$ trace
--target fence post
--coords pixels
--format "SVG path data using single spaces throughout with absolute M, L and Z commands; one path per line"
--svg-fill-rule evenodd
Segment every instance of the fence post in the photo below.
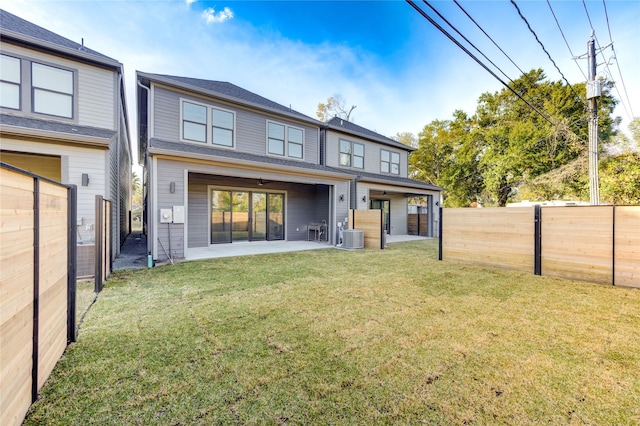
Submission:
M 612 210 L 612 265 L 612 285 L 614 286 L 616 285 L 615 278 L 616 273 L 615 272 L 615 246 L 616 240 L 615 242 L 616 234 L 616 207 L 613 203 Z
M 541 256 L 542 252 L 541 241 L 541 230 L 542 226 L 541 207 L 540 205 L 535 205 L 534 208 L 534 275 L 541 275 Z
M 40 263 L 39 259 L 40 239 L 40 229 L 39 224 L 40 220 L 39 191 L 39 181 L 38 177 L 34 177 L 33 195 L 34 225 L 34 231 L 33 244 L 34 248 L 33 283 L 33 314 L 32 347 L 32 384 L 31 389 L 32 403 L 37 400 L 38 392 L 38 368 L 39 364 L 38 360 L 39 356 L 38 352 L 39 348 L 39 275 Z
M 67 343 L 76 342 L 76 307 L 77 263 L 77 234 L 76 230 L 77 224 L 77 189 L 76 185 L 71 185 L 68 190 L 67 206 L 68 214 L 68 252 L 67 256 L 68 260 L 67 277 Z
M 103 235 L 102 236 L 103 208 L 103 201 L 102 196 L 96 194 L 95 203 L 95 255 L 95 273 L 94 290 L 97 294 L 101 291 L 102 283 L 102 269 L 103 255 L 102 251 L 103 245 L 102 241 Z
M 439 245 L 438 247 L 439 251 L 438 256 L 438 260 L 442 261 L 443 259 L 443 208 L 439 206 L 439 224 L 438 228 L 439 238 Z

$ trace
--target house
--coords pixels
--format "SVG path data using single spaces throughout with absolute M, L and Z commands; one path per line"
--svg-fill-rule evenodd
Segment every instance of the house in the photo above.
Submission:
M 412 234 L 432 237 L 437 236 L 438 210 L 440 203 L 440 194 L 443 189 L 437 186 L 409 179 L 408 162 L 409 154 L 416 149 L 401 143 L 338 117 L 334 117 L 323 127 L 321 138 L 323 142 L 323 163 L 330 167 L 353 174 L 350 203 L 353 209 L 382 209 L 384 225 L 387 235 L 399 235 Z
M 89 248 L 95 236 L 96 195 L 112 201 L 111 222 L 112 259 L 118 254 L 121 244 L 129 233 L 130 189 L 132 159 L 126 106 L 122 64 L 115 60 L 0 9 L 1 75 L 0 122 L 0 157 L 1 161 L 62 183 L 77 185 L 77 233 L 79 242 Z M 92 275 L 92 254 L 84 250 L 78 250 L 78 275 Z
M 145 225 L 150 252 L 154 259 L 189 258 L 191 252 L 211 247 L 224 251 L 224 244 L 307 240 L 315 224 L 326 224 L 328 244 L 336 244 L 338 223 L 348 221 L 349 208 L 389 208 L 389 232 L 407 234 L 407 208 L 409 197 L 416 195 L 437 198 L 439 188 L 407 179 L 407 156 L 411 148 L 347 122 L 326 124 L 228 82 L 155 74 L 137 71 L 137 94 L 139 141 L 139 163 L 144 166 Z M 389 172 L 379 170 L 387 152 Z M 340 150 L 345 141 L 350 142 L 352 151 Z M 347 153 L 352 163 L 345 164 Z

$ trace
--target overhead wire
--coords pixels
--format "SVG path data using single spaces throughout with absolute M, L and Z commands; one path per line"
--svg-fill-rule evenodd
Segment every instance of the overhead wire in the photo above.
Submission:
M 529 83 L 534 84 L 535 82 L 531 81 L 528 74 L 519 67 L 515 62 L 498 44 L 484 29 L 469 13 L 457 0 L 453 0 L 458 7 L 476 26 L 505 56 L 521 73 L 529 82 Z M 560 113 L 560 108 L 556 105 L 551 98 L 548 93 L 544 92 L 544 95 L 549 102 L 554 108 L 556 113 Z M 435 12 L 453 28 L 453 26 L 436 10 L 432 7 Z M 475 48 L 475 46 L 465 38 L 471 45 Z M 508 76 L 507 78 L 513 83 L 513 81 Z M 460 34 L 455 28 L 453 29 Z M 506 75 L 503 71 L 503 75 L 507 76 Z M 493 62 L 489 61 L 494 65 Z
M 441 26 L 412 0 L 405 0 L 410 5 L 420 14 L 469 56 L 483 68 L 488 72 L 510 91 L 526 104 L 533 110 L 553 126 L 557 125 L 546 115 L 524 98 L 503 80 L 492 70 L 472 53 L 445 29 Z M 426 3 L 428 1 L 422 0 Z
M 520 9 L 514 0 L 510 0 L 513 5 L 516 9 L 520 17 L 525 23 L 530 31 L 534 36 L 536 40 L 548 57 L 567 85 L 577 98 L 584 102 L 584 101 L 577 93 L 562 72 L 547 50 L 544 45 L 540 40 L 535 32 L 527 20 L 522 13 Z
M 580 66 L 577 61 L 577 57 L 574 55 L 570 46 L 560 25 L 558 20 L 553 9 L 549 0 L 547 0 L 547 3 L 552 14 L 554 18 L 560 32 L 571 55 L 571 56 L 575 63 L 578 68 L 586 80 L 588 80 L 588 78 L 585 73 L 583 69 Z
M 614 56 L 620 77 L 623 88 L 631 113 L 630 115 L 623 103 L 622 103 L 625 110 L 630 120 L 635 116 L 632 109 L 630 100 L 622 74 L 620 66 L 615 49 L 611 32 L 606 4 L 605 0 L 603 0 L 603 4 L 608 32 L 612 51 Z

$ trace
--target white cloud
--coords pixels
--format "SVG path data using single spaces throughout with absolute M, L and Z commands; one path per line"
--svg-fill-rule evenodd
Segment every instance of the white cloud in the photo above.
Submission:
M 187 6 L 192 6 L 190 5 L 194 3 L 198 0 L 185 0 L 185 2 Z
M 222 11 L 216 12 L 214 8 L 209 8 L 205 9 L 202 13 L 203 18 L 207 24 L 221 23 L 230 19 L 234 17 L 234 15 L 231 9 L 226 6 Z M 186 1 L 192 1 L 188 0 Z

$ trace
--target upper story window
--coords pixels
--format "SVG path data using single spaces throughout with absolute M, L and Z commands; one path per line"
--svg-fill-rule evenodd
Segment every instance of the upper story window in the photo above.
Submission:
M 303 159 L 303 149 L 304 133 L 303 129 L 298 128 L 278 123 L 267 121 L 267 150 L 269 154 L 294 158 Z
M 58 116 L 68 118 L 73 118 L 73 98 L 74 88 L 73 73 L 70 71 L 33 62 L 32 65 L 32 89 L 33 111 L 39 113 Z
M 76 92 L 76 71 L 33 61 L 28 59 L 10 56 L 2 54 L 0 65 L 0 107 L 20 110 L 26 113 L 42 114 L 64 118 L 73 119 L 75 114 Z
M 344 166 L 358 168 L 364 168 L 364 145 L 357 143 L 344 140 L 340 139 L 339 142 L 340 153 L 339 156 L 339 165 Z
M 13 109 L 20 109 L 21 74 L 21 63 L 20 59 L 5 55 L 0 55 L 0 106 Z
M 398 175 L 400 174 L 400 156 L 398 153 L 385 150 L 381 150 L 381 172 L 386 173 L 390 173 Z
M 182 139 L 188 141 L 204 143 L 209 143 L 222 146 L 230 147 L 234 147 L 234 138 L 235 116 L 233 112 L 209 106 L 187 101 L 182 101 Z M 207 131 L 210 127 L 211 131 Z

